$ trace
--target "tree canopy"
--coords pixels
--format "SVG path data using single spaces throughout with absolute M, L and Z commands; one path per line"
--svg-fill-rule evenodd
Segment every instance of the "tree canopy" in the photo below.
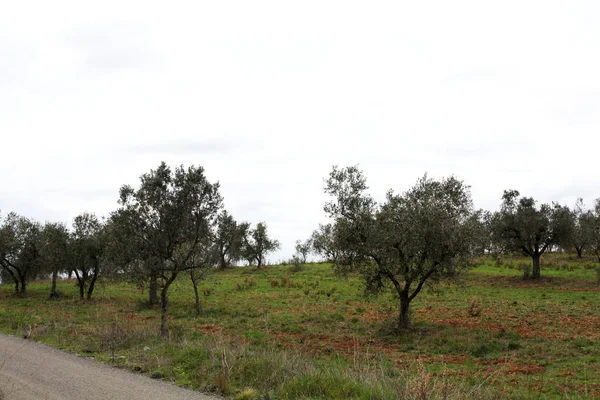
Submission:
M 510 251 L 521 251 L 532 258 L 533 265 L 532 278 L 539 279 L 541 275 L 540 270 L 540 256 L 551 246 L 567 243 L 572 236 L 571 213 L 568 207 L 557 204 L 542 204 L 537 208 L 535 200 L 531 197 L 520 197 L 520 193 L 515 190 L 507 190 L 502 197 L 503 201 L 495 222 L 495 227 L 498 240 Z
M 273 239 L 268 235 L 266 222 L 259 222 L 254 229 L 250 229 L 244 240 L 244 251 L 245 257 L 250 264 L 254 264 L 256 268 L 260 268 L 265 263 L 267 254 L 280 248 L 280 244 L 278 240 Z
M 143 267 L 148 267 L 148 275 L 156 274 L 162 279 L 161 298 L 161 332 L 166 334 L 167 324 L 168 289 L 181 272 L 201 267 L 197 254 L 202 244 L 211 236 L 219 210 L 222 206 L 222 199 L 219 193 L 219 183 L 209 183 L 204 174 L 204 169 L 199 166 L 192 166 L 186 169 L 182 165 L 173 170 L 163 162 L 158 168 L 141 176 L 138 190 L 126 185 L 122 187 L 120 193 L 121 215 L 125 219 L 128 232 L 133 235 L 138 246 L 133 250 L 137 252 L 133 258 Z
M 409 304 L 421 291 L 426 283 L 430 284 L 455 277 L 462 271 L 470 267 L 475 231 L 472 204 L 468 187 L 454 177 L 437 181 L 424 176 L 418 180 L 414 187 L 401 195 L 389 190 L 384 204 L 378 205 L 367 192 L 366 178 L 356 166 L 341 169 L 334 167 L 326 183 L 325 191 L 335 199 L 325 205 L 325 210 L 335 223 L 335 245 L 338 255 L 335 266 L 341 271 L 352 269 L 360 271 L 365 279 L 369 290 L 377 292 L 391 285 L 400 300 L 398 323 L 399 328 L 410 327 Z

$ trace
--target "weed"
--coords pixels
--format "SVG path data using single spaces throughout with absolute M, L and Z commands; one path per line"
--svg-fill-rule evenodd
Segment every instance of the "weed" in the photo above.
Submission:
M 471 317 L 479 317 L 481 314 L 481 306 L 478 300 L 479 299 L 473 299 L 469 301 L 467 308 L 467 314 Z
M 531 276 L 531 271 L 532 267 L 531 263 L 527 262 L 519 262 L 517 266 L 519 270 L 521 270 L 523 274 L 523 279 L 529 279 Z

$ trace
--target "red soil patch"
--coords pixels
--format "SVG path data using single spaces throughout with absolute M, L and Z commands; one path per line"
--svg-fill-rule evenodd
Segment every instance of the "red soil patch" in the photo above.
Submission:
M 201 332 L 207 335 L 216 335 L 222 333 L 223 329 L 223 327 L 218 325 L 212 324 L 204 324 L 200 325 L 196 325 L 191 329 L 197 332 Z

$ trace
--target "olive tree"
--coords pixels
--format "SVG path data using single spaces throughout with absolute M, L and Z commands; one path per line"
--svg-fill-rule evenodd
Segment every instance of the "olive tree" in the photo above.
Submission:
M 589 248 L 593 241 L 595 225 L 595 218 L 593 212 L 590 210 L 586 210 L 582 198 L 579 198 L 572 210 L 572 234 L 566 244 L 576 249 L 578 257 L 582 259 L 583 252 Z
M 460 272 L 470 267 L 472 262 L 473 240 L 475 233 L 472 204 L 469 189 L 464 183 L 453 177 L 437 181 L 424 176 L 407 192 L 400 194 L 389 191 L 383 204 L 378 205 L 367 192 L 366 178 L 356 166 L 341 169 L 334 167 L 326 182 L 325 191 L 334 198 L 325 205 L 325 211 L 335 222 L 335 242 L 338 252 L 335 268 L 340 272 L 358 270 L 366 280 L 367 289 L 377 293 L 390 286 L 399 299 L 398 327 L 404 329 L 410 326 L 409 306 L 426 284 L 430 285 L 457 277 Z
M 308 256 L 311 252 L 313 248 L 312 241 L 310 238 L 304 241 L 297 240 L 295 246 L 296 256 L 301 264 L 306 264 Z
M 219 269 L 225 269 L 234 263 L 243 258 L 243 247 L 244 239 L 249 228 L 249 224 L 245 222 L 239 223 L 225 209 L 217 216 L 217 226 L 214 239 L 215 245 L 215 249 L 218 254 Z
M 537 279 L 541 278 L 540 267 L 540 257 L 550 246 L 563 244 L 569 241 L 573 234 L 571 213 L 568 208 L 555 203 L 551 204 L 541 204 L 538 208 L 534 199 L 530 197 L 519 197 L 520 193 L 515 190 L 508 190 L 503 193 L 501 209 L 495 221 L 495 228 L 497 236 L 503 243 L 506 249 L 510 251 L 521 251 L 532 258 L 532 278 Z
M 75 217 L 73 223 L 68 248 L 68 256 L 70 264 L 70 268 L 76 276 L 79 288 L 79 294 L 81 299 L 86 298 L 90 301 L 97 281 L 101 273 L 101 264 L 105 246 L 104 241 L 103 223 L 92 213 L 85 212 Z
M 57 280 L 59 272 L 64 272 L 68 269 L 69 261 L 69 233 L 67 227 L 62 223 L 57 223 L 47 222 L 44 226 L 42 232 L 42 258 L 45 270 L 51 274 L 51 285 L 50 298 L 58 298 L 59 294 L 57 290 Z
M 127 184 L 120 189 L 121 216 L 125 219 L 131 233 L 138 244 L 136 251 L 137 255 L 133 259 L 138 260 L 141 267 L 148 267 L 150 273 L 156 272 L 160 276 L 161 334 L 167 334 L 168 289 L 180 273 L 201 267 L 196 256 L 201 244 L 210 237 L 218 213 L 222 204 L 218 183 L 210 183 L 205 176 L 203 167 L 193 166 L 186 169 L 182 165 L 173 170 L 163 162 L 158 168 L 141 176 L 139 189 L 135 189 Z
M 326 259 L 326 261 L 334 263 L 337 262 L 339 250 L 336 245 L 335 240 L 335 225 L 330 223 L 326 224 L 319 224 L 319 228 L 313 232 L 310 239 L 312 244 L 313 250 L 315 253 L 320 255 Z
M 15 292 L 20 293 L 25 293 L 28 281 L 33 278 L 39 273 L 41 266 L 41 249 L 43 240 L 41 223 L 11 212 L 5 218 L 0 228 L 0 265 L 5 272 L 11 277 L 15 285 Z
M 251 264 L 256 263 L 256 268 L 260 268 L 264 263 L 268 253 L 278 250 L 281 247 L 278 241 L 269 237 L 266 223 L 261 222 L 257 224 L 256 228 L 249 230 L 244 238 L 244 252 L 246 260 Z

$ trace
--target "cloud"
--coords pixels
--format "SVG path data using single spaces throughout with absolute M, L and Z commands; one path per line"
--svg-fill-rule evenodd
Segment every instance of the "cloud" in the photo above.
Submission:
M 66 222 L 83 210 L 106 214 L 115 208 L 119 186 L 139 183 L 139 177 L 163 160 L 172 165 L 202 164 L 210 181 L 220 181 L 226 205 L 235 217 L 255 223 L 264 220 L 283 246 L 274 259 L 291 256 L 295 239 L 306 238 L 324 219 L 323 179 L 333 165 L 360 165 L 368 179 L 371 194 L 380 200 L 389 188 L 402 193 L 426 172 L 434 179 L 454 174 L 471 186 L 476 206 L 497 209 L 503 189 L 514 188 L 543 202 L 569 201 L 569 196 L 599 197 L 597 155 L 600 142 L 600 69 L 598 4 L 591 2 L 556 3 L 508 1 L 495 4 L 479 1 L 389 2 L 367 7 L 358 3 L 310 1 L 294 4 L 283 2 L 186 2 L 167 7 L 147 1 L 144 5 L 114 0 L 93 3 L 57 0 L 52 2 L 8 2 L 0 14 L 0 142 L 4 152 L 0 160 L 0 209 L 13 209 L 41 220 L 58 219 Z
M 250 140 L 242 138 L 210 138 L 204 139 L 182 138 L 150 143 L 142 143 L 129 146 L 125 148 L 126 152 L 134 154 L 168 154 L 191 155 L 200 155 L 215 154 L 222 155 L 242 150 L 247 151 L 255 150 L 255 147 Z
M 136 69 L 140 70 L 151 66 L 158 61 L 150 49 L 151 45 L 147 32 L 142 25 L 118 23 L 108 23 L 110 24 L 88 26 L 72 30 L 65 35 L 64 41 L 66 46 L 74 50 L 80 58 L 82 71 L 92 73 L 112 73 L 124 70 Z

